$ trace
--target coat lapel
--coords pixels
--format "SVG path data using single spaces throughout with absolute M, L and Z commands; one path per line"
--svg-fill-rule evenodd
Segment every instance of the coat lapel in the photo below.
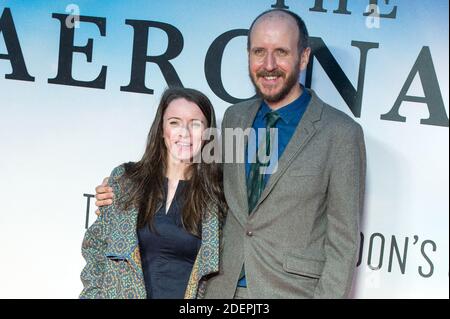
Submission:
M 237 149 L 233 149 L 233 152 L 237 152 L 239 157 L 244 160 L 227 166 L 231 168 L 230 176 L 225 176 L 228 180 L 229 188 L 232 192 L 233 195 L 226 198 L 231 208 L 233 200 L 238 207 L 236 216 L 243 226 L 246 222 L 248 217 L 248 197 L 247 193 L 245 153 L 247 149 L 247 138 L 242 148 Z M 249 107 L 242 107 L 242 112 L 237 114 L 234 123 L 231 123 L 232 128 L 238 128 L 244 131 L 252 128 L 253 122 L 260 107 L 262 101 L 261 99 L 251 100 Z M 233 213 L 236 210 L 232 209 Z
M 201 257 L 201 265 L 199 269 L 200 276 L 205 276 L 209 274 L 214 273 L 219 271 L 219 229 L 218 210 L 214 208 L 210 208 L 210 213 L 205 216 L 202 222 L 202 244 L 199 252 Z
M 316 132 L 316 128 L 313 123 L 320 120 L 322 112 L 322 105 L 312 89 L 307 91 L 311 94 L 311 100 L 306 111 L 301 120 L 281 157 L 279 159 L 277 171 L 270 177 L 266 186 L 257 204 L 252 212 L 256 211 L 259 206 L 270 193 L 279 179 L 297 156 L 307 144 Z
M 198 254 L 194 263 L 185 293 L 185 299 L 194 299 L 203 294 L 203 292 L 200 284 L 202 277 L 219 272 L 219 237 L 220 231 L 219 226 L 218 211 L 217 207 L 209 207 L 209 214 L 206 214 L 202 221 L 202 243 Z

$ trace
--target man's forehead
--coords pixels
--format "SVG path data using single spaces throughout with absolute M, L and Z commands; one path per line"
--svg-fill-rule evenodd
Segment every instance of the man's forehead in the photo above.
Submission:
M 294 39 L 294 41 L 297 41 L 299 35 L 297 25 L 295 19 L 287 13 L 279 11 L 271 12 L 265 14 L 256 20 L 250 32 L 250 45 L 252 46 L 256 40 L 260 35 L 268 33 L 272 35 L 277 33 L 272 33 L 276 30 L 280 31 L 285 34 L 288 34 L 290 39 Z M 285 40 L 287 38 L 282 38 Z
M 284 23 L 291 24 L 295 25 L 296 23 L 295 19 L 290 15 L 287 13 L 280 11 L 273 11 L 275 12 L 270 12 L 263 15 L 256 20 L 253 29 L 262 23 L 271 22 L 279 22 Z

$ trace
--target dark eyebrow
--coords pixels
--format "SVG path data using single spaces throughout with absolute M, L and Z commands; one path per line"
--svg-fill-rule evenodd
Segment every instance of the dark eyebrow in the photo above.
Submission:
M 199 121 L 203 123 L 204 124 L 205 122 L 203 120 L 195 118 L 194 118 L 189 121 Z M 177 117 L 171 117 L 166 120 L 175 120 L 173 119 L 177 120 L 181 120 L 181 118 Z
M 273 50 L 282 50 L 287 52 L 291 52 L 291 50 L 289 48 L 285 47 L 278 47 Z M 267 50 L 266 48 L 262 47 L 252 47 L 254 48 L 249 49 L 253 52 L 257 50 Z

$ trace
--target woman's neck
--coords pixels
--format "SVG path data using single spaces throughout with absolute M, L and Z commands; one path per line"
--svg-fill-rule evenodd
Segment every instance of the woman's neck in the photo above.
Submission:
M 176 161 L 169 159 L 167 162 L 167 166 L 166 177 L 170 180 L 184 180 L 188 179 L 188 169 L 190 164 L 188 163 L 184 163 L 180 161 Z

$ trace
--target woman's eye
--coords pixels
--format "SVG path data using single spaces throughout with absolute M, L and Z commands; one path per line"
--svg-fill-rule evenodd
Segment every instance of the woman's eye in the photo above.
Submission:
M 202 126 L 202 122 L 200 121 L 193 121 L 192 123 L 192 127 L 197 128 L 201 128 Z

